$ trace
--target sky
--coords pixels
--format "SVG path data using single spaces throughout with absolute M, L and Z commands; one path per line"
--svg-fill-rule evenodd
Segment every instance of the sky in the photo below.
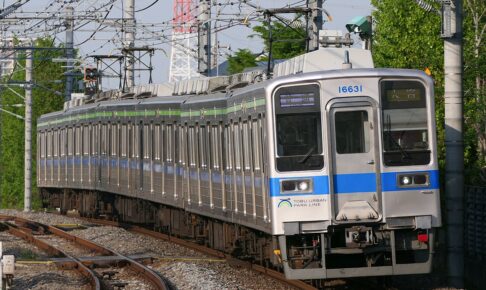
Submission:
M 75 19 L 74 45 L 79 51 L 80 56 L 83 60 L 80 66 L 93 65 L 93 59 L 88 56 L 95 54 L 119 54 L 122 39 L 120 30 L 108 25 L 113 18 L 121 18 L 124 0 L 31 0 L 7 18 L 20 18 L 29 17 L 50 18 L 46 21 L 38 20 L 31 22 L 19 22 L 6 28 L 10 32 L 28 37 L 47 36 L 55 35 L 56 43 L 64 42 L 65 38 L 61 18 L 64 5 L 72 5 L 75 9 Z M 170 27 L 173 11 L 173 0 L 135 0 L 135 10 L 147 9 L 136 13 L 137 29 L 136 46 L 148 46 L 156 48 L 152 62 L 154 69 L 152 76 L 154 83 L 167 82 L 170 64 L 170 40 L 172 32 Z M 256 15 L 247 5 L 238 6 L 238 0 L 211 0 L 221 5 L 214 6 L 212 10 L 212 18 L 226 19 L 226 21 L 218 21 L 217 26 L 227 26 L 230 20 L 233 27 L 217 32 L 217 38 L 221 47 L 230 47 L 231 51 L 225 48 L 219 50 L 224 55 L 218 58 L 220 62 L 225 61 L 225 54 L 230 54 L 241 48 L 248 48 L 256 53 L 262 51 L 262 41 L 258 38 L 247 38 L 252 32 L 251 27 L 259 24 L 253 21 L 249 27 L 242 25 L 238 25 L 244 17 Z M 372 8 L 369 0 L 324 0 L 323 8 L 331 14 L 333 20 L 324 24 L 323 29 L 341 30 L 345 31 L 345 24 L 356 16 L 370 15 Z M 292 0 L 268 0 L 262 1 L 252 0 L 251 3 L 264 8 L 278 8 L 296 4 L 303 5 L 306 1 Z M 148 73 L 136 73 L 135 84 L 144 84 L 148 82 Z M 103 84 L 105 89 L 118 87 L 118 79 L 104 79 Z M 106 18 L 102 25 L 85 19 L 96 15 L 100 19 Z M 19 0 L 2 0 L 0 4 L 5 7 L 14 3 Z M 148 63 L 148 58 L 144 58 L 144 62 Z

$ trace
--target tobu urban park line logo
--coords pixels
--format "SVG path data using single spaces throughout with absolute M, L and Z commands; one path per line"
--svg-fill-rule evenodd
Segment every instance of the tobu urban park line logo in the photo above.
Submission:
M 290 198 L 288 199 L 280 199 L 280 202 L 278 204 L 278 208 L 283 207 L 293 207 L 293 205 L 291 201 L 290 202 Z

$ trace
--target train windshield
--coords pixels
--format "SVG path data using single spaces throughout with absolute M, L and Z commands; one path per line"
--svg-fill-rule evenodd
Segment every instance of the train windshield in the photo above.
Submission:
M 280 88 L 275 95 L 276 127 L 276 147 L 277 157 L 276 162 L 277 170 L 282 171 L 294 171 L 315 170 L 323 168 L 321 121 L 319 90 L 318 85 L 307 85 L 303 86 L 297 86 Z
M 420 82 L 414 81 L 382 81 L 381 86 L 382 120 L 384 159 L 384 164 L 388 166 L 423 165 L 430 163 L 430 150 L 428 142 L 428 130 L 425 87 Z

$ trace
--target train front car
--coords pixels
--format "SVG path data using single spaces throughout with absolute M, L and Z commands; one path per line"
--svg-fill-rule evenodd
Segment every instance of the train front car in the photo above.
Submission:
M 278 236 L 280 256 L 288 279 L 310 279 L 426 273 L 431 271 L 434 235 L 433 229 L 441 225 L 434 106 L 433 81 L 423 72 L 412 70 L 364 69 L 348 69 L 299 75 L 275 81 L 267 90 L 271 101 L 267 103 L 267 109 L 273 116 L 268 132 L 272 132 L 270 151 L 270 192 L 272 199 L 272 234 Z

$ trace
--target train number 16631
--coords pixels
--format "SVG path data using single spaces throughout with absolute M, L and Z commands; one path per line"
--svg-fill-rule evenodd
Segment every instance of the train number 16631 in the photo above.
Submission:
M 349 85 L 349 86 L 343 85 L 338 87 L 338 91 L 340 94 L 347 93 L 354 93 L 363 92 L 363 86 L 361 85 L 355 85 L 353 86 Z

